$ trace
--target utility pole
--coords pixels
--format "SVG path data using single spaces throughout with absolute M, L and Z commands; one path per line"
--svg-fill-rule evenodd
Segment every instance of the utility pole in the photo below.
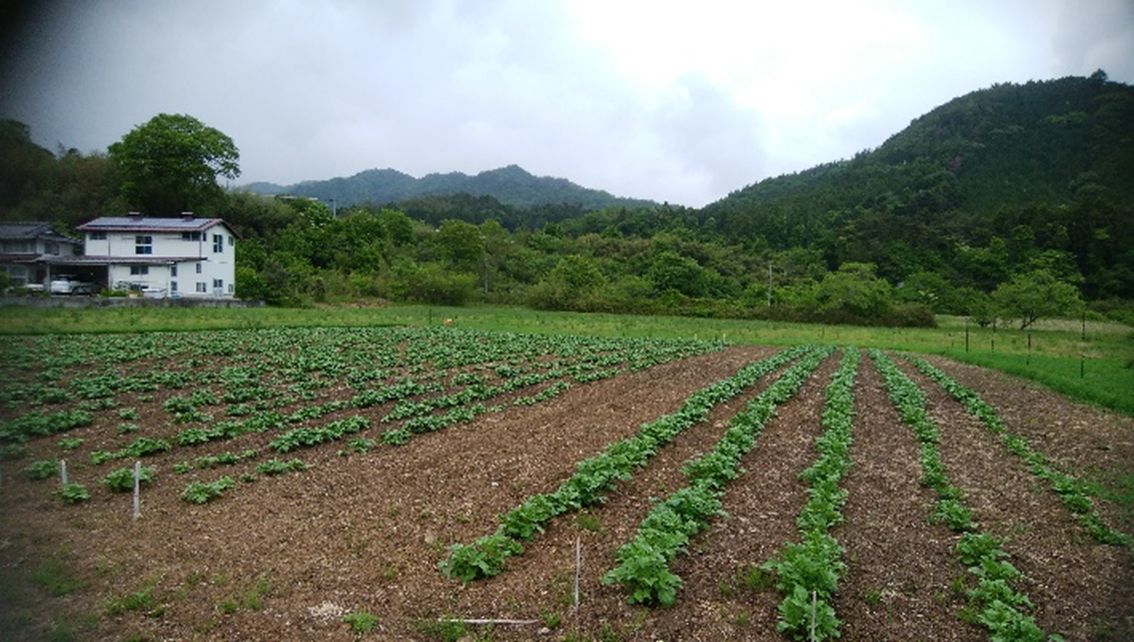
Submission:
M 769 268 L 768 272 L 769 276 L 768 291 L 767 306 L 771 308 L 773 297 L 773 264 L 769 261 Z

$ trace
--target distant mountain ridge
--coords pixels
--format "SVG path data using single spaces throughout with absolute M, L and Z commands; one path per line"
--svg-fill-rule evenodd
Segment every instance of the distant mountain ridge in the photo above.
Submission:
M 334 200 L 339 207 L 368 202 L 378 204 L 395 203 L 425 196 L 460 194 L 492 197 L 504 204 L 520 207 L 568 203 L 589 210 L 596 210 L 611 206 L 638 207 L 653 207 L 659 204 L 650 200 L 616 197 L 604 191 L 586 188 L 562 178 L 536 176 L 513 164 L 505 167 L 481 172 L 473 176 L 458 172 L 428 174 L 419 179 L 394 169 L 369 169 L 346 178 L 341 177 L 320 181 L 306 181 L 287 186 L 266 182 L 255 182 L 242 187 L 246 190 L 267 195 L 286 195 L 316 198 L 326 201 Z

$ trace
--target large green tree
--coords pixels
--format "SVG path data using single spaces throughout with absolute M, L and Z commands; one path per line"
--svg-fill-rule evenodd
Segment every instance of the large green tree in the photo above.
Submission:
M 234 179 L 240 175 L 238 149 L 228 136 L 190 116 L 179 114 L 159 114 L 146 123 L 135 128 L 108 148 L 110 158 L 118 167 L 122 179 L 121 190 L 129 204 L 150 215 L 171 215 L 182 211 L 207 209 L 223 197 L 223 191 L 217 181 L 218 177 Z
M 1082 303 L 1079 292 L 1073 285 L 1059 280 L 1049 271 L 1044 269 L 1037 269 L 1014 277 L 1011 281 L 1001 284 L 992 295 L 1001 317 L 1020 320 L 1020 329 L 1025 329 L 1039 319 L 1056 317 L 1077 311 L 1081 308 Z

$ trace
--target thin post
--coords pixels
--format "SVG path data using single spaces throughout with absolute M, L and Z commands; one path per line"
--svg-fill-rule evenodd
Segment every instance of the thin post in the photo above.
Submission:
M 60 464 L 61 476 L 61 480 L 63 487 L 67 486 L 68 482 L 67 466 L 65 460 L 61 460 Z
M 768 270 L 769 278 L 767 305 L 769 307 L 771 307 L 773 298 L 773 265 L 770 261 Z
M 133 519 L 136 520 L 140 517 L 140 473 L 141 465 L 140 461 L 136 461 L 134 469 L 133 507 Z
M 813 590 L 812 593 L 812 601 L 811 620 L 810 637 L 809 639 L 813 641 L 816 640 L 816 622 L 817 600 L 817 592 Z
M 578 613 L 579 601 L 579 593 L 581 569 L 581 539 L 579 535 L 577 535 L 576 544 L 576 568 L 574 590 L 574 599 L 573 608 L 575 613 Z

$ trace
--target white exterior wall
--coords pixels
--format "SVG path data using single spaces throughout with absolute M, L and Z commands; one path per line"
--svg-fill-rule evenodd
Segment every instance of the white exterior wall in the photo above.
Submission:
M 89 256 L 103 256 L 112 258 L 107 272 L 109 283 L 112 287 L 120 283 L 136 284 L 144 288 L 164 289 L 167 296 L 190 297 L 232 297 L 235 293 L 235 237 L 224 224 L 213 226 L 202 232 L 189 232 L 190 240 L 183 239 L 186 233 L 179 231 L 144 231 L 134 232 L 110 231 L 100 234 L 106 238 L 95 238 L 97 232 L 87 232 L 85 236 L 85 253 Z M 115 263 L 113 258 L 121 258 L 125 262 Z M 145 259 L 153 259 L 153 263 L 146 263 Z M 195 233 L 200 240 L 192 240 Z M 169 259 L 180 259 L 171 263 Z

